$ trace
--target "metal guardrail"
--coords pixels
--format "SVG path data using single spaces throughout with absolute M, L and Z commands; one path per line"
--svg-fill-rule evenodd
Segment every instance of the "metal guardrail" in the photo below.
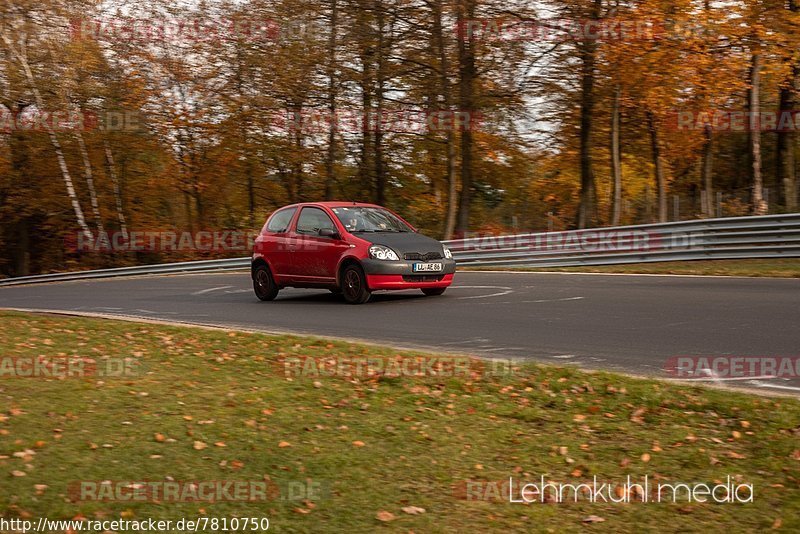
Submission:
M 452 251 L 459 265 L 490 266 L 558 267 L 623 264 L 710 259 L 800 258 L 800 214 L 698 220 L 634 226 L 601 228 L 574 231 L 531 233 L 501 236 L 479 236 L 444 242 Z M 0 286 L 62 281 L 74 281 L 113 277 L 189 273 L 249 269 L 250 257 L 173 263 L 21 277 L 0 280 Z
M 478 266 L 561 267 L 717 259 L 779 258 L 800 257 L 800 214 L 698 220 L 622 227 L 602 228 L 572 231 L 477 237 L 445 242 L 452 251 L 460 264 Z

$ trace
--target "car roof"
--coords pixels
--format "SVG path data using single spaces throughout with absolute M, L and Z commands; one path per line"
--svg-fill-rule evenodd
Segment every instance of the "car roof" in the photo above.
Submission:
M 287 207 L 316 206 L 324 206 L 329 208 L 348 207 L 363 207 L 382 208 L 384 207 L 376 204 L 347 201 L 322 201 L 320 202 L 309 202 L 297 203 Z

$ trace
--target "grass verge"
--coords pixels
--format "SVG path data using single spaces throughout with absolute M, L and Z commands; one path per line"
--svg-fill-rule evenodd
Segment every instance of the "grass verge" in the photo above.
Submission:
M 56 378 L 0 377 L 0 518 L 178 519 L 182 517 L 269 517 L 273 530 L 287 532 L 441 532 L 527 530 L 560 532 L 582 529 L 665 531 L 696 531 L 723 526 L 733 531 L 759 531 L 778 526 L 789 531 L 800 529 L 800 403 L 792 399 L 763 397 L 540 365 L 523 365 L 511 376 L 488 376 L 405 378 L 286 377 L 275 362 L 284 357 L 416 357 L 420 354 L 319 339 L 231 332 L 101 320 L 0 312 L 0 354 L 4 359 L 41 356 L 78 356 L 97 360 L 127 358 L 137 365 L 124 377 Z M 570 484 L 593 478 L 616 481 L 626 478 L 713 484 L 729 477 L 754 485 L 755 501 L 745 504 L 658 503 L 604 504 L 512 504 L 498 500 L 463 499 L 464 481 L 497 481 L 512 478 L 538 482 L 540 476 Z M 268 481 L 280 490 L 265 502 L 143 502 L 75 500 L 75 481 Z M 291 495 L 287 488 L 296 483 L 314 483 L 315 495 Z
M 472 269 L 467 266 L 462 270 L 497 270 L 551 272 L 625 273 L 630 274 L 657 274 L 702 275 L 758 277 L 800 278 L 800 259 L 772 259 L 768 260 L 719 260 L 676 262 L 661 262 L 645 264 L 553 268 L 493 267 Z

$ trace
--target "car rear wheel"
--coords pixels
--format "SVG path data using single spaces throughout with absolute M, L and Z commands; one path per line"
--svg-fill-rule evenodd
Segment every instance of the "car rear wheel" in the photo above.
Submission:
M 263 301 L 271 301 L 277 296 L 279 289 L 275 284 L 274 280 L 268 268 L 264 265 L 260 265 L 255 268 L 253 276 L 253 285 L 256 296 Z
M 441 295 L 445 292 L 446 288 L 425 288 L 421 291 L 427 296 L 437 296 Z
M 371 294 L 367 286 L 366 279 L 362 269 L 356 265 L 351 265 L 346 267 L 342 274 L 342 292 L 346 301 L 351 304 L 362 304 L 367 302 L 370 298 Z

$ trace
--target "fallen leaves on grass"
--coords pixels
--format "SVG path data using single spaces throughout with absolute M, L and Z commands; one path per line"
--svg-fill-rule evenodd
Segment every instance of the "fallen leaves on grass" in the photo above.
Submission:
M 356 447 L 364 447 L 365 445 L 366 444 L 362 441 L 357 440 L 352 442 L 352 445 Z
M 281 441 L 278 445 L 279 448 L 284 448 L 291 447 L 291 445 L 289 442 L 285 441 Z
M 207 444 L 201 441 L 194 441 L 193 446 L 194 450 L 202 450 L 207 448 Z
M 596 523 L 603 522 L 606 520 L 605 519 L 599 516 L 593 515 L 591 515 L 586 517 L 581 521 L 584 523 Z
M 388 511 L 379 511 L 376 515 L 376 519 L 382 522 L 388 522 L 392 521 L 396 519 L 395 515 Z
M 423 508 L 418 507 L 414 506 L 409 506 L 401 508 L 403 509 L 401 510 L 407 514 L 414 515 L 425 513 L 427 511 Z
M 643 416 L 647 409 L 643 408 L 638 408 L 640 409 L 635 410 L 631 416 L 630 421 L 637 424 L 644 424 L 645 422 L 642 416 Z

